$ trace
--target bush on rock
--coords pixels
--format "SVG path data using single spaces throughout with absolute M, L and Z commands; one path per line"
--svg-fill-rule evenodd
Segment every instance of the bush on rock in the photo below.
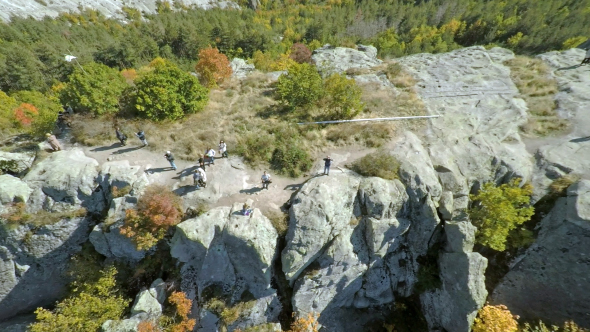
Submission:
M 179 223 L 182 217 L 181 202 L 179 197 L 164 186 L 160 185 L 151 185 L 146 190 L 139 200 L 137 205 L 137 209 L 127 209 L 124 225 L 121 229 L 122 234 L 132 239 L 138 250 L 145 250 L 152 247 L 165 236 L 169 228 Z
M 496 186 L 492 183 L 485 183 L 477 195 L 470 195 L 471 200 L 475 202 L 469 212 L 472 222 L 478 229 L 476 236 L 476 241 L 481 244 L 497 251 L 504 251 L 507 246 L 514 246 L 511 242 L 507 241 L 511 232 L 531 218 L 534 213 L 534 209 L 530 204 L 532 192 L 532 186 L 526 184 L 520 187 L 520 179 L 514 179 L 509 183 Z
M 478 316 L 475 318 L 472 332 L 517 332 L 518 328 L 517 317 L 513 316 L 506 306 L 502 305 L 498 305 L 494 306 L 487 304 L 478 312 Z
M 30 326 L 30 332 L 52 332 L 75 331 L 97 331 L 106 320 L 117 320 L 122 316 L 130 301 L 119 294 L 115 278 L 117 271 L 113 266 L 101 272 L 100 278 L 95 282 L 82 281 L 73 283 L 73 295 L 58 303 L 55 309 L 51 311 L 43 308 L 38 308 L 35 312 L 37 316 L 37 321 Z

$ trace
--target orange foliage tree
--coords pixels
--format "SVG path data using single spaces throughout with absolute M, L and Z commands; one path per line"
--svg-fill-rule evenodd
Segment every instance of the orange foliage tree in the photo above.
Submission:
M 179 197 L 164 186 L 160 185 L 151 185 L 146 190 L 139 200 L 137 205 L 137 209 L 127 209 L 124 224 L 120 231 L 124 235 L 132 239 L 139 250 L 149 249 L 164 237 L 169 228 L 179 223 L 182 217 L 181 202 Z
M 180 321 L 171 326 L 170 332 L 187 332 L 192 331 L 196 324 L 196 320 L 187 318 L 192 306 L 192 300 L 186 298 L 186 294 L 183 292 L 173 292 L 167 300 L 176 307 L 176 313 L 177 317 Z
M 310 49 L 305 45 L 301 43 L 296 43 L 292 45 L 291 50 L 290 58 L 292 59 L 296 62 L 301 64 L 302 63 L 311 63 L 311 57 L 312 53 Z
M 289 332 L 318 332 L 319 326 L 317 319 L 318 315 L 310 313 L 306 316 L 297 318 L 292 324 Z
M 14 117 L 18 125 L 22 127 L 30 126 L 34 119 L 39 113 L 37 109 L 34 105 L 26 103 L 21 103 L 18 107 L 14 109 Z
M 232 75 L 232 70 L 227 56 L 219 52 L 220 51 L 216 48 L 207 47 L 209 48 L 202 49 L 199 53 L 199 60 L 195 67 L 196 72 L 199 73 L 203 84 L 204 85 L 210 88 L 214 87 L 221 82 Z

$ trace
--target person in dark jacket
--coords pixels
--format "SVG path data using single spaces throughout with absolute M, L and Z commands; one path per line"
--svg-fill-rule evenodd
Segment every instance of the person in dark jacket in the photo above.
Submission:
M 167 151 L 165 155 L 164 156 L 169 162 L 171 166 L 174 170 L 177 170 L 177 167 L 174 162 L 175 158 L 174 157 L 170 151 Z
M 329 177 L 329 172 L 332 161 L 331 157 L 329 156 L 327 156 L 327 157 L 323 159 L 325 163 L 324 166 L 324 175 L 328 175 Z
M 116 130 L 116 136 L 118 140 L 120 140 L 121 145 L 125 146 L 126 144 L 127 136 L 121 131 L 119 127 L 117 127 Z
M 582 65 L 586 64 L 590 64 L 590 48 L 588 48 L 584 59 L 583 60 L 581 64 Z
M 198 164 L 203 170 L 205 167 L 205 162 L 204 155 L 201 154 L 198 160 Z
M 145 134 L 141 129 L 140 131 L 135 134 L 140 140 L 142 142 L 144 147 L 148 145 L 148 143 L 146 139 Z

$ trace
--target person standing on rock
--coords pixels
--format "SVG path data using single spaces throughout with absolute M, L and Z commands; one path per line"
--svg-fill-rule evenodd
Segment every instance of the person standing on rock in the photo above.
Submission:
M 328 175 L 329 177 L 329 172 L 332 161 L 331 157 L 329 156 L 328 156 L 322 160 L 324 160 L 324 175 Z
M 207 148 L 206 155 L 208 158 L 210 167 L 212 165 L 214 165 L 215 155 L 215 150 L 210 148 Z
M 262 189 L 267 189 L 268 191 L 268 185 L 272 182 L 270 174 L 267 174 L 267 173 L 265 170 L 261 178 L 262 185 Z
M 145 134 L 143 130 L 141 130 L 135 134 L 140 140 L 143 144 L 144 147 L 148 145 L 148 143 L 146 139 Z
M 122 146 L 126 146 L 126 144 L 127 136 L 121 131 L 119 127 L 117 127 L 116 130 L 116 136 L 119 141 L 120 139 L 120 142 Z
M 581 64 L 582 65 L 586 64 L 590 64 L 590 46 L 587 50 L 585 57 Z
M 62 148 L 59 142 L 55 136 L 49 133 L 46 133 L 47 141 L 50 145 L 53 151 L 58 151 L 62 150 Z
M 227 146 L 226 144 L 222 139 L 219 144 L 219 152 L 223 159 L 228 157 L 227 150 Z
M 169 162 L 171 166 L 174 170 L 177 170 L 177 167 L 174 162 L 175 158 L 174 157 L 170 151 L 166 151 L 166 154 L 164 156 Z

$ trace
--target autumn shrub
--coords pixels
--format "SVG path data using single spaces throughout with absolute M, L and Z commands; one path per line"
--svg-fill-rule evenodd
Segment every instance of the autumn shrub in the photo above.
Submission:
M 325 107 L 321 117 L 326 120 L 351 119 L 363 110 L 364 106 L 361 100 L 362 90 L 356 83 L 354 79 L 349 79 L 344 75 L 335 73 L 324 80 L 324 85 L 325 97 L 321 104 Z
M 181 202 L 180 198 L 166 187 L 162 185 L 151 185 L 145 191 L 138 201 L 137 209 L 127 209 L 124 225 L 121 229 L 121 234 L 131 238 L 139 250 L 145 250 L 152 247 L 165 236 L 169 228 L 179 223 L 182 217 Z
M 303 63 L 305 64 L 294 64 L 288 68 L 288 73 L 279 77 L 276 90 L 278 96 L 280 101 L 293 108 L 309 106 L 313 104 L 323 96 L 323 83 L 321 77 L 314 66 L 309 64 Z
M 149 321 L 143 321 L 139 323 L 137 327 L 137 332 L 161 332 L 161 330 L 156 323 Z
M 358 159 L 351 164 L 351 169 L 356 172 L 364 176 L 371 176 L 380 177 L 384 179 L 392 180 L 398 178 L 398 172 L 400 165 L 399 161 L 393 156 L 386 151 L 380 150 L 366 155 L 362 158 Z
M 300 64 L 305 63 L 311 63 L 311 57 L 312 53 L 310 49 L 305 45 L 301 43 L 294 43 L 291 47 L 291 52 L 289 56 L 292 59 L 296 62 Z
M 580 175 L 572 173 L 563 176 L 553 181 L 549 187 L 551 194 L 557 196 L 564 196 L 568 187 L 579 180 L 581 177 Z
M 575 322 L 571 321 L 566 321 L 561 328 L 557 326 L 553 325 L 549 326 L 545 325 L 541 320 L 536 324 L 532 325 L 526 322 L 521 330 L 523 332 L 589 332 L 590 330 L 578 326 Z
M 211 88 L 216 86 L 232 75 L 232 69 L 229 61 L 226 55 L 219 52 L 220 51 L 216 48 L 207 47 L 209 48 L 202 49 L 199 53 L 199 59 L 195 67 L 196 72 L 200 74 L 201 82 L 207 87 Z
M 68 78 L 67 85 L 61 91 L 60 100 L 63 105 L 70 105 L 77 112 L 90 112 L 96 114 L 114 113 L 119 111 L 119 99 L 123 91 L 127 86 L 125 79 L 117 70 L 98 63 L 90 63 L 79 68 L 75 68 L 73 72 Z
M 169 296 L 168 301 L 174 308 L 174 310 L 161 319 L 161 323 L 166 331 L 175 332 L 186 332 L 193 331 L 193 329 L 196 324 L 196 319 L 188 318 L 192 305 L 192 300 L 186 298 L 186 294 L 183 292 L 174 292 Z
M 127 89 L 124 93 L 124 100 L 125 108 L 153 120 L 176 119 L 180 119 L 186 115 L 201 111 L 207 103 L 209 97 L 207 88 L 203 87 L 197 78 L 182 70 L 172 63 L 166 60 L 159 58 L 153 61 L 150 65 L 150 70 L 146 71 L 135 80 L 135 86 Z
M 488 183 L 484 184 L 477 195 L 470 195 L 470 199 L 474 202 L 469 210 L 469 214 L 472 222 L 478 229 L 476 235 L 476 241 L 481 244 L 497 251 L 504 251 L 508 245 L 512 248 L 513 244 L 507 242 L 510 232 L 530 219 L 534 213 L 534 209 L 531 205 L 532 186 L 527 184 L 520 186 L 520 179 L 514 179 L 508 183 L 496 186 L 492 183 Z
M 319 324 L 317 321 L 318 315 L 314 313 L 309 313 L 305 316 L 302 316 L 297 318 L 291 325 L 289 332 L 318 332 L 319 328 Z
M 500 305 L 493 306 L 493 305 L 486 304 L 478 313 L 477 317 L 475 318 L 472 330 L 474 332 L 517 332 L 518 328 L 517 317 L 513 316 L 506 306 Z
M 242 315 L 250 310 L 255 306 L 256 302 L 255 300 L 235 303 L 234 305 L 230 305 L 223 300 L 218 298 L 213 298 L 206 303 L 207 309 L 213 312 L 220 318 L 221 322 L 224 326 L 230 325 L 240 318 Z
M 72 284 L 73 293 L 69 297 L 57 303 L 55 309 L 49 310 L 43 308 L 39 308 L 35 311 L 36 317 L 36 322 L 29 326 L 30 332 L 52 332 L 75 331 L 98 331 L 101 325 L 107 320 L 119 320 L 124 313 L 130 301 L 121 295 L 115 278 L 117 271 L 113 266 L 102 271 L 98 280 L 94 282 L 77 281 Z
M 131 192 L 132 188 L 131 186 L 127 186 L 120 188 L 116 187 L 118 186 L 113 186 L 111 189 L 111 193 L 113 197 L 113 198 L 117 198 L 122 197 L 129 194 Z

